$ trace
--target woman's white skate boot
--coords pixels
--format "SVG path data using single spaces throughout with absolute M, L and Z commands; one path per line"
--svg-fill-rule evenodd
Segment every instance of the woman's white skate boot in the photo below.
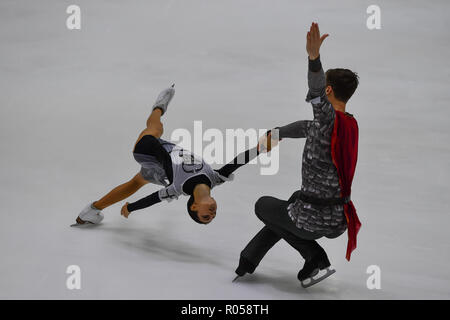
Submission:
M 175 93 L 174 84 L 172 86 L 162 91 L 158 96 L 156 101 L 153 106 L 152 110 L 157 109 L 155 108 L 160 108 L 162 112 L 162 115 L 166 112 L 168 105 L 172 99 Z
M 90 204 L 85 207 L 81 212 L 77 218 L 76 220 L 76 224 L 71 225 L 73 226 L 79 226 L 86 225 L 99 224 L 104 218 L 104 216 L 99 209 L 95 208 L 91 202 Z

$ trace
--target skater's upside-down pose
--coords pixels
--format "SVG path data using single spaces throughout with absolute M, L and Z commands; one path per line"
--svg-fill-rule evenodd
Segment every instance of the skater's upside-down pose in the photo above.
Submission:
M 358 75 L 347 69 L 331 69 L 325 74 L 322 68 L 319 53 L 319 49 L 327 34 L 320 36 L 318 24 L 313 23 L 307 35 L 307 52 L 309 56 L 308 79 L 309 90 L 306 100 L 312 104 L 314 117 L 313 121 L 298 121 L 279 128 L 279 138 L 306 138 L 302 162 L 302 183 L 301 190 L 297 191 L 286 201 L 267 196 L 259 199 L 255 205 L 255 214 L 265 225 L 259 233 L 252 239 L 241 253 L 238 267 L 236 271 L 238 277 L 253 272 L 265 255 L 280 239 L 284 239 L 302 255 L 305 260 L 304 268 L 298 273 L 298 278 L 305 288 L 322 280 L 334 272 L 324 250 L 315 240 L 324 236 L 328 238 L 336 238 L 348 229 L 349 241 L 347 249 L 347 259 L 350 259 L 351 252 L 356 246 L 356 237 L 360 224 L 350 197 L 351 184 L 356 166 L 358 139 L 358 129 L 356 121 L 353 116 L 345 112 L 346 104 L 358 86 Z
M 132 211 L 148 207 L 164 200 L 171 201 L 181 195 L 189 195 L 190 197 L 187 205 L 187 209 L 192 219 L 201 224 L 208 224 L 215 218 L 217 206 L 216 202 L 210 193 L 211 189 L 233 178 L 232 173 L 241 166 L 249 162 L 259 154 L 256 147 L 240 154 L 230 163 L 217 170 L 213 169 L 199 157 L 187 150 L 160 138 L 163 133 L 163 126 L 161 122 L 161 117 L 166 111 L 169 103 L 174 95 L 175 91 L 173 86 L 161 92 L 155 103 L 151 114 L 147 121 L 147 127 L 140 134 L 134 146 L 133 155 L 142 168 L 131 180 L 115 188 L 99 200 L 91 203 L 83 209 L 76 220 L 78 226 L 86 223 L 97 224 L 103 220 L 102 210 L 111 205 L 127 198 L 149 182 L 163 186 L 163 188 L 140 200 L 133 203 L 126 203 L 121 210 L 121 214 L 127 218 Z

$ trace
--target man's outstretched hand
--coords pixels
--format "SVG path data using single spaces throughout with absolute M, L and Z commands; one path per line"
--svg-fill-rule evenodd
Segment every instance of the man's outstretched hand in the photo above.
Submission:
M 321 36 L 320 35 L 319 27 L 318 24 L 313 22 L 311 25 L 310 29 L 307 33 L 307 38 L 306 49 L 310 60 L 314 60 L 318 58 L 319 56 L 320 46 L 321 48 L 322 43 L 329 35 L 330 34 L 325 34 Z

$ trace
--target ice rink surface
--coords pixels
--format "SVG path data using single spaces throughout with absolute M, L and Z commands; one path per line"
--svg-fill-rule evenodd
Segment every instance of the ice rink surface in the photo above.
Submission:
M 368 1 L 263 1 L 259 0 L 205 1 L 94 1 L 80 0 L 82 29 L 70 31 L 66 27 L 66 8 L 74 1 L 0 1 L 0 119 L 1 123 L 0 210 L 0 299 L 26 298 L 59 299 L 380 299 L 450 299 L 450 224 L 449 207 L 450 157 L 449 24 L 450 1 L 379 1 L 382 29 L 369 31 L 366 25 Z M 257 165 L 240 168 L 234 181 L 212 191 L 219 205 L 216 221 L 205 227 L 193 223 L 185 211 L 187 198 L 134 213 L 127 221 L 119 215 L 122 202 L 105 210 L 105 223 L 94 229 L 69 228 L 81 209 L 136 173 L 140 169 L 130 153 L 158 92 L 175 81 L 177 92 L 164 119 L 166 139 L 177 127 L 192 130 L 194 120 L 203 120 L 203 128 L 269 128 L 312 117 L 312 109 L 304 100 L 307 91 L 306 72 L 305 32 L 311 21 L 318 21 L 322 31 L 330 34 L 321 51 L 323 68 L 346 67 L 360 73 L 360 86 L 346 108 L 358 119 L 360 130 L 360 150 L 352 197 L 363 225 L 350 263 L 345 260 L 347 233 L 335 240 L 320 239 L 338 273 L 307 291 L 301 288 L 295 276 L 304 262 L 292 247 L 280 242 L 269 252 L 254 275 L 231 284 L 240 252 L 262 225 L 253 212 L 254 202 L 264 194 L 287 199 L 300 185 L 301 156 L 304 140 L 282 141 L 280 169 L 277 175 L 261 176 Z M 66 267 L 77 264 L 81 269 L 81 290 L 66 289 Z M 366 285 L 368 266 L 377 264 L 381 271 L 381 290 L 369 290 Z M 132 202 L 158 189 L 148 185 L 130 198 Z

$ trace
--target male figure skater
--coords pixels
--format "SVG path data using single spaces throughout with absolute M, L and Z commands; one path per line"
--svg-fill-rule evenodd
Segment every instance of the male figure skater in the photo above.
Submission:
M 298 121 L 279 128 L 279 138 L 306 138 L 302 161 L 302 183 L 301 190 L 297 191 L 286 201 L 266 196 L 259 199 L 255 205 L 256 216 L 266 224 L 259 233 L 252 239 L 241 253 L 236 278 L 247 273 L 253 273 L 264 256 L 280 239 L 284 239 L 302 255 L 305 260 L 304 267 L 298 272 L 298 278 L 304 287 L 308 287 L 324 279 L 334 273 L 324 249 L 315 240 L 323 237 L 336 238 L 348 228 L 349 240 L 346 257 L 349 261 L 352 250 L 356 248 L 356 237 L 360 224 L 350 197 L 351 184 L 356 166 L 358 139 L 358 129 L 356 121 L 351 114 L 345 112 L 347 102 L 356 90 L 359 81 L 357 74 L 347 69 L 329 69 L 325 75 L 322 68 L 319 53 L 320 46 L 329 34 L 320 35 L 318 24 L 313 22 L 307 35 L 306 49 L 309 56 L 308 84 L 309 88 L 306 101 L 312 104 L 314 117 L 313 121 Z M 265 144 L 264 139 L 260 143 L 261 147 Z M 272 140 L 269 134 L 267 140 Z
M 217 203 L 211 195 L 211 189 L 233 178 L 232 172 L 258 155 L 257 147 L 246 151 L 237 156 L 232 162 L 217 170 L 213 170 L 203 159 L 176 145 L 160 138 L 163 133 L 163 126 L 161 119 L 175 93 L 174 85 L 160 93 L 153 107 L 152 112 L 146 123 L 147 127 L 140 134 L 135 144 L 133 154 L 136 161 L 141 164 L 142 168 L 131 180 L 115 188 L 99 200 L 88 204 L 77 217 L 75 225 L 94 224 L 100 223 L 104 217 L 100 211 L 111 205 L 127 198 L 149 182 L 165 187 L 140 200 L 133 203 L 126 203 L 121 210 L 121 214 L 127 218 L 132 211 L 148 207 L 164 200 L 170 201 L 177 198 L 181 195 L 190 195 L 187 207 L 188 213 L 193 220 L 201 224 L 209 224 L 216 216 Z

